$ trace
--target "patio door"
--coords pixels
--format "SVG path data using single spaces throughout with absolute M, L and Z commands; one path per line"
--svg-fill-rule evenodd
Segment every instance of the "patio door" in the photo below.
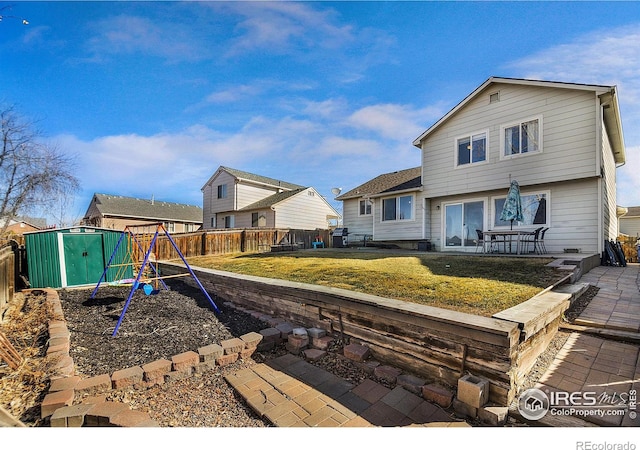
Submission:
M 445 248 L 475 246 L 475 241 L 477 238 L 476 230 L 483 230 L 484 222 L 484 201 L 476 201 L 472 202 L 466 202 L 446 204 L 444 217 L 445 223 Z

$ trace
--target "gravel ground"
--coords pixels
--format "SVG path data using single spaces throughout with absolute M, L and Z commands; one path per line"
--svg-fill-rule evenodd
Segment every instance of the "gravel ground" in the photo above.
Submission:
M 71 334 L 72 347 L 70 353 L 79 374 L 93 376 L 147 363 L 160 358 L 169 359 L 173 355 L 242 335 L 252 331 L 256 332 L 270 326 L 248 314 L 224 308 L 220 299 L 213 299 L 221 312 L 217 315 L 202 292 L 182 283 L 172 283 L 169 290 L 161 290 L 156 294 L 146 296 L 142 290 L 136 291 L 128 306 L 116 335 L 112 335 L 124 308 L 130 288 L 106 286 L 99 288 L 94 299 L 90 298 L 92 290 L 82 289 L 60 290 L 59 295 Z M 239 360 L 235 363 L 181 380 L 146 389 L 125 389 L 105 392 L 108 399 L 127 403 L 133 409 L 145 411 L 163 427 L 264 427 L 269 426 L 246 406 L 243 399 L 224 381 L 224 375 L 284 354 L 286 350 L 282 346 L 270 352 L 256 352 L 249 361 Z M 341 346 L 338 342 L 327 356 L 315 364 L 355 384 L 362 382 L 369 375 L 339 354 Z
M 116 336 L 111 336 L 124 307 L 129 289 L 104 286 L 99 289 L 95 299 L 90 299 L 91 290 L 71 289 L 58 291 L 72 337 L 71 353 L 78 372 L 85 376 L 98 375 L 164 358 L 252 331 L 259 331 L 268 325 L 248 314 L 222 308 L 222 299 L 214 299 L 221 310 L 221 314 L 214 314 L 212 307 L 202 293 L 181 283 L 171 284 L 171 290 L 148 296 L 139 290 L 132 299 Z M 224 375 L 284 354 L 286 350 L 282 347 L 270 352 L 255 353 L 251 359 L 215 369 L 186 379 L 147 389 L 126 389 L 105 392 L 109 399 L 126 403 L 133 409 L 145 411 L 163 427 L 269 427 L 244 404 L 244 400 L 224 381 Z M 17 348 L 28 359 L 19 373 L 12 373 L 0 364 L 0 404 L 29 426 L 47 426 L 47 422 L 39 419 L 39 405 L 46 391 L 45 368 L 42 363 L 47 341 L 41 338 L 46 321 L 42 296 L 26 295 L 14 309 L 16 318 L 6 321 L 3 330 L 12 342 L 25 343 Z M 313 363 L 354 384 L 374 377 L 341 355 L 342 343 L 338 341 L 325 358 Z M 534 385 L 563 346 L 570 333 L 560 331 L 538 360 L 525 381 L 525 389 Z M 597 288 L 591 288 L 565 315 L 568 321 L 573 320 L 597 292 Z

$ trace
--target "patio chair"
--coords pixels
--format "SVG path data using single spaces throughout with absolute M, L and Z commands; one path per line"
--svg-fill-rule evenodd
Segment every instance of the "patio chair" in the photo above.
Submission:
M 476 232 L 478 237 L 475 241 L 476 243 L 476 247 L 475 252 L 477 253 L 479 247 L 482 247 L 482 252 L 485 253 L 487 252 L 487 242 L 489 245 L 489 252 L 492 252 L 497 249 L 497 241 L 495 236 L 491 236 L 488 242 L 484 239 L 484 232 L 476 228 Z
M 537 250 L 539 254 L 547 254 L 547 251 L 544 242 L 545 233 L 549 230 L 549 227 L 545 228 L 543 228 L 540 232 L 537 242 L 534 242 L 535 247 Z
M 532 253 L 537 253 L 538 247 L 539 236 L 541 231 L 544 227 L 540 227 L 530 233 L 526 234 L 521 240 L 521 254 Z M 531 244 L 534 249 L 529 250 Z

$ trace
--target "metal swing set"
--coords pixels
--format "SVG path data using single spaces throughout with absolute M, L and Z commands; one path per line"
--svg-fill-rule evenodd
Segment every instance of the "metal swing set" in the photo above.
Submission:
M 148 225 L 138 225 L 126 226 L 111 255 L 102 275 L 92 293 L 90 299 L 94 298 L 102 282 L 106 279 L 107 271 L 112 267 L 119 267 L 116 284 L 125 285 L 131 284 L 131 289 L 122 312 L 111 337 L 115 337 L 134 294 L 137 289 L 142 288 L 147 296 L 158 292 L 159 283 L 165 290 L 169 289 L 163 279 L 187 276 L 191 276 L 209 301 L 216 313 L 220 313 L 220 311 L 187 262 L 182 253 L 162 223 Z M 164 276 L 160 276 L 157 266 L 157 260 L 155 251 L 158 238 L 161 234 L 166 237 L 187 268 L 188 273 Z M 127 238 L 127 250 L 128 262 L 121 264 L 113 264 L 114 258 L 125 237 Z M 130 266 L 133 270 L 134 278 L 126 279 L 121 278 Z M 154 283 L 155 289 L 150 283 Z

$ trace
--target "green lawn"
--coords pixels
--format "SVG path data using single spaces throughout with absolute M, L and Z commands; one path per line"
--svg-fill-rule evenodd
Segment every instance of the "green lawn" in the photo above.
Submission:
M 552 259 L 430 254 L 407 252 L 329 250 L 309 250 L 284 253 L 239 254 L 193 257 L 188 260 L 190 265 L 238 273 L 341 288 L 401 300 L 488 316 L 525 301 L 567 275 L 545 265 Z

